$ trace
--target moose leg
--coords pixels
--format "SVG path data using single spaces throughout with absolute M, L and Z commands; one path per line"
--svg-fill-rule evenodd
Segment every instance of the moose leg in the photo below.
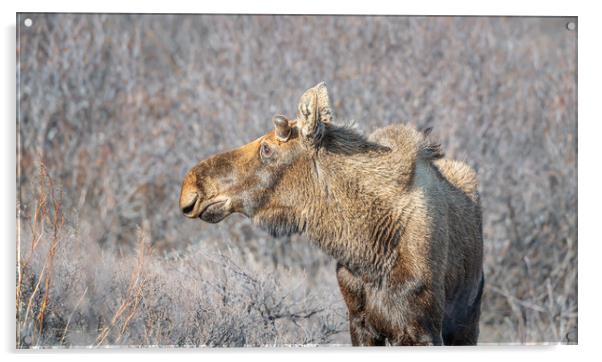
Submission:
M 438 296 L 432 289 L 427 287 L 422 283 L 418 283 L 416 287 L 405 291 L 402 296 L 395 299 L 404 301 L 399 315 L 396 319 L 401 321 L 391 333 L 389 340 L 392 345 L 443 345 L 442 333 L 443 315 L 443 308 L 440 302 L 444 297 Z
M 459 321 L 455 320 L 450 323 L 453 327 L 444 326 L 444 336 L 443 336 L 445 345 L 476 345 L 478 340 L 479 330 L 479 317 L 478 314 L 469 316 L 464 320 Z M 452 329 L 452 333 L 447 332 L 448 329 Z
M 479 332 L 480 309 L 484 283 L 484 276 L 482 275 L 478 288 L 478 292 L 476 297 L 472 304 L 466 302 L 464 305 L 469 304 L 466 307 L 462 306 L 460 311 L 454 311 L 453 315 L 445 320 L 443 328 L 444 342 L 447 345 L 476 345 L 478 340 Z
M 349 316 L 350 333 L 353 346 L 385 346 L 385 338 L 377 334 L 367 323 L 365 315 L 365 299 L 363 282 L 358 278 L 353 275 L 350 271 L 341 264 L 337 264 L 337 277 L 341 292 L 348 308 Z
M 478 340 L 479 332 L 479 326 L 481 303 L 482 296 L 484 284 L 484 277 L 482 274 L 481 281 L 479 287 L 479 291 L 476 299 L 473 304 L 469 307 L 468 316 L 466 322 L 466 326 L 463 333 L 457 341 L 456 344 L 467 345 L 476 345 Z
M 430 319 L 425 319 L 408 322 L 400 332 L 394 334 L 390 341 L 392 345 L 409 346 L 443 345 L 443 340 L 441 334 L 441 323 Z

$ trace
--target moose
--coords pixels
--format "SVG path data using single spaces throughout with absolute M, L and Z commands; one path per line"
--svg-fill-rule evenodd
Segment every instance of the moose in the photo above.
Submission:
M 185 216 L 216 224 L 232 213 L 240 213 L 252 219 L 254 223 L 277 237 L 297 233 L 304 235 L 336 260 L 336 273 L 342 296 L 347 306 L 351 341 L 354 346 L 411 345 L 475 345 L 478 339 L 481 298 L 484 284 L 482 253 L 482 221 L 476 172 L 465 163 L 445 158 L 440 145 L 431 141 L 429 129 L 422 131 L 405 124 L 392 125 L 377 130 L 366 137 L 351 124 L 335 121 L 326 86 L 323 82 L 307 90 L 300 99 L 295 120 L 279 115 L 273 117 L 273 130 L 247 145 L 203 160 L 187 172 L 182 183 L 179 205 Z

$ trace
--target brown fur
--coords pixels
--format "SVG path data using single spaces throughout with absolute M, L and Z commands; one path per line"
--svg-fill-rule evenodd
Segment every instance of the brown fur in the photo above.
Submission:
M 348 307 L 352 345 L 369 345 L 476 344 L 483 282 L 481 213 L 475 172 L 464 163 L 445 159 L 439 146 L 428 140 L 429 129 L 423 133 L 402 124 L 379 129 L 367 138 L 351 127 L 334 123 L 325 85 L 321 83 L 304 93 L 300 100 L 298 118 L 287 123 L 275 118 L 276 130 L 243 147 L 203 160 L 186 174 L 182 187 L 180 205 L 188 217 L 217 223 L 233 212 L 243 213 L 276 236 L 301 232 L 337 260 L 337 275 L 342 295 Z

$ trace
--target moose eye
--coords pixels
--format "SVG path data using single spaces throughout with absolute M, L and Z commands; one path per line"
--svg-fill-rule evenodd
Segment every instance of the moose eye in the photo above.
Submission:
M 272 156 L 273 152 L 272 148 L 267 144 L 265 143 L 261 145 L 261 150 L 260 148 L 261 156 L 264 158 L 269 158 Z

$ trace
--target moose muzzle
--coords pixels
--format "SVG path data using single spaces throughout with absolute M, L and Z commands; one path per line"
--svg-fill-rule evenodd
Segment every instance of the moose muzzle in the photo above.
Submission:
M 191 169 L 185 177 L 182 186 L 179 203 L 180 208 L 185 216 L 192 219 L 199 218 L 207 222 L 214 223 L 219 222 L 232 213 L 231 198 L 213 191 L 207 192 L 202 188 L 213 189 L 215 188 L 207 185 L 207 179 L 201 186 L 197 181 L 197 173 L 195 169 Z

